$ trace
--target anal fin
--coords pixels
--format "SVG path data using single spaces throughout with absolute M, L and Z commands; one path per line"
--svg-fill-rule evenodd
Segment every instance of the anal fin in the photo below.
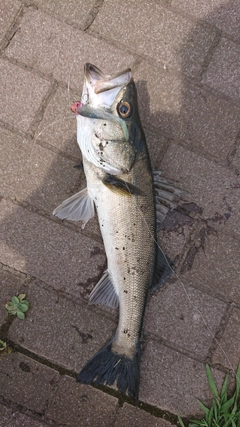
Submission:
M 119 303 L 118 298 L 118 296 L 110 279 L 108 271 L 106 270 L 98 282 L 93 289 L 90 295 L 89 300 L 89 304 L 103 304 L 108 306 L 114 309 L 118 307 Z
M 53 215 L 54 215 L 61 219 L 66 219 L 74 221 L 79 221 L 79 220 L 83 221 L 82 229 L 86 224 L 94 215 L 94 205 L 93 201 L 89 196 L 87 188 L 84 189 L 64 201 L 53 211 Z

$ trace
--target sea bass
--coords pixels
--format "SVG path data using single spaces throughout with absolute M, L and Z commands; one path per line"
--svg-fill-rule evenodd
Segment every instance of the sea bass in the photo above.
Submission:
M 111 385 L 115 382 L 121 392 L 137 398 L 139 389 L 140 368 L 140 338 L 146 300 L 148 289 L 168 275 L 170 271 L 169 262 L 158 248 L 156 242 L 156 218 L 162 220 L 169 208 L 175 207 L 175 199 L 179 194 L 178 190 L 164 180 L 160 173 L 152 173 L 147 146 L 138 111 L 136 87 L 129 69 L 113 76 L 105 75 L 94 65 L 87 63 L 84 70 L 85 76 L 81 102 L 76 103 L 71 107 L 77 118 L 77 140 L 82 153 L 84 171 L 86 176 L 87 187 L 61 204 L 53 213 L 61 219 L 66 218 L 74 221 L 83 220 L 83 227 L 93 215 L 96 208 L 107 258 L 107 269 L 90 295 L 89 303 L 104 304 L 113 308 L 119 307 L 119 323 L 115 334 L 111 341 L 84 366 L 77 378 L 79 382 Z

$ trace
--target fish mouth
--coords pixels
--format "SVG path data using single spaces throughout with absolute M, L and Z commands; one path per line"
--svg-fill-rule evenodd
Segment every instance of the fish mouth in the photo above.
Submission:
M 125 85 L 129 83 L 132 77 L 131 70 L 130 68 L 127 69 L 112 76 L 105 74 L 97 67 L 90 63 L 85 63 L 84 70 L 85 78 L 88 84 L 92 86 L 95 94 L 98 94 L 102 92 L 111 90 L 117 88 L 121 88 Z
M 90 63 L 86 63 L 84 67 L 84 82 L 81 100 L 73 104 L 71 107 L 73 113 L 82 115 L 87 117 L 112 120 L 116 119 L 110 113 L 110 109 L 117 95 L 122 88 L 132 81 L 132 75 L 130 67 L 123 71 L 113 75 L 104 74 L 98 67 Z
M 104 74 L 99 68 L 92 64 L 86 63 L 84 67 L 84 82 L 82 96 L 81 101 L 82 105 L 88 105 L 95 108 L 101 107 L 109 109 L 114 101 L 115 98 L 119 91 L 132 80 L 131 68 L 126 69 L 123 71 L 114 75 Z

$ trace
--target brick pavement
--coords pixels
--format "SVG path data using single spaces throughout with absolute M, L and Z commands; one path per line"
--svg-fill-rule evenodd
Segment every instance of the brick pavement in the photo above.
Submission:
M 240 94 L 239 90 L 240 10 L 238 1 L 153 0 L 149 1 L 79 0 L 64 1 L 52 0 L 2 0 L 0 13 L 1 73 L 1 104 L 0 121 L 1 143 L 1 172 L 0 213 L 1 217 L 0 276 L 0 339 L 5 339 L 15 351 L 0 358 L 0 427 L 91 426 L 154 426 L 169 427 L 177 424 L 177 414 L 190 418 L 200 414 L 197 398 L 209 404 L 211 398 L 205 374 L 205 362 L 210 363 L 219 386 L 225 373 L 235 369 L 239 360 L 240 258 L 240 155 Z M 107 308 L 87 305 L 89 293 L 105 268 L 105 256 L 96 217 L 82 230 L 80 225 L 58 220 L 50 215 L 55 206 L 84 186 L 84 173 L 74 168 L 82 159 L 76 143 L 76 122 L 68 107 L 81 96 L 84 62 L 91 62 L 109 73 L 131 66 L 138 89 L 140 112 L 148 143 L 153 167 L 164 169 L 166 176 L 179 182 L 179 186 L 189 191 L 182 211 L 170 213 L 158 233 L 160 245 L 174 261 L 178 278 L 172 277 L 168 284 L 154 295 L 149 295 L 144 323 L 139 408 L 135 407 L 129 398 L 123 399 L 114 388 L 84 386 L 77 383 L 74 378 L 81 367 L 112 335 L 117 323 L 117 313 Z M 31 306 L 25 321 L 8 317 L 4 305 L 14 294 L 25 292 Z

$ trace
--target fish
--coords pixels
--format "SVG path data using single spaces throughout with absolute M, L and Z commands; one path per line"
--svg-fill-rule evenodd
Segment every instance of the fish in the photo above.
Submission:
M 84 67 L 84 80 L 81 101 L 75 102 L 71 108 L 77 118 L 77 141 L 82 153 L 83 168 L 85 173 L 87 185 L 85 189 L 72 196 L 56 208 L 53 214 L 60 218 L 75 221 L 82 220 L 82 228 L 97 213 L 107 259 L 107 268 L 91 293 L 89 299 L 89 304 L 104 304 L 114 309 L 119 308 L 119 319 L 117 329 L 111 341 L 89 360 L 77 376 L 77 382 L 98 385 L 102 384 L 111 385 L 115 383 L 120 392 L 137 400 L 139 395 L 141 347 L 141 333 L 148 290 L 161 285 L 171 275 L 171 262 L 163 253 L 157 243 L 156 231 L 158 221 L 162 222 L 170 209 L 174 209 L 182 191 L 165 179 L 161 172 L 152 170 L 148 149 L 138 110 L 137 91 L 130 68 L 113 75 L 105 74 L 93 64 L 86 63 Z

